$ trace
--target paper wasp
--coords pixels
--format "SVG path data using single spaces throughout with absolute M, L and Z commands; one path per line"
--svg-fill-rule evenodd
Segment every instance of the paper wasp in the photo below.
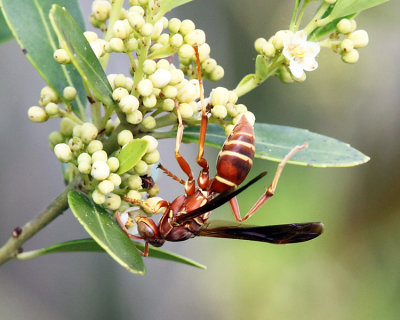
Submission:
M 135 218 L 137 224 L 139 236 L 131 235 L 121 221 L 118 211 L 116 217 L 118 222 L 130 238 L 145 240 L 145 252 L 140 252 L 143 256 L 148 256 L 148 244 L 158 247 L 163 245 L 165 241 L 182 241 L 197 236 L 201 236 L 240 239 L 267 242 L 277 244 L 293 243 L 307 241 L 319 236 L 323 231 L 323 225 L 319 222 L 290 224 L 267 226 L 248 226 L 239 224 L 233 225 L 228 224 L 217 227 L 212 226 L 208 221 L 210 212 L 228 201 L 237 222 L 245 221 L 253 215 L 256 210 L 274 194 L 280 175 L 287 161 L 298 151 L 306 148 L 307 144 L 294 147 L 286 156 L 279 165 L 272 182 L 264 193 L 245 216 L 241 218 L 236 196 L 258 180 L 265 176 L 266 172 L 260 174 L 242 187 L 238 187 L 247 176 L 252 166 L 255 150 L 255 140 L 253 127 L 244 114 L 242 116 L 225 142 L 219 154 L 217 161 L 217 175 L 213 178 L 209 178 L 209 166 L 207 160 L 203 157 L 208 118 L 204 98 L 199 57 L 195 46 L 202 112 L 200 130 L 198 155 L 196 160 L 201 169 L 197 181 L 197 185 L 189 165 L 180 153 L 180 149 L 184 127 L 178 104 L 176 109 L 178 122 L 175 152 L 175 157 L 180 167 L 187 176 L 187 180 L 182 180 L 161 165 L 159 166 L 168 176 L 184 185 L 185 194 L 178 197 L 170 203 L 164 200 L 158 202 L 154 208 L 150 208 L 144 201 L 125 198 L 125 200 L 148 211 L 155 213 L 164 208 L 161 219 L 157 225 L 152 219 L 139 216 Z

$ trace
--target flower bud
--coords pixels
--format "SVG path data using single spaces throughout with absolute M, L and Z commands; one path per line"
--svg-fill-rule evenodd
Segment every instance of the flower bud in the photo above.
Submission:
M 102 0 L 95 0 L 92 4 L 92 14 L 93 12 L 95 18 L 99 21 L 106 21 L 109 17 L 111 10 L 111 5 L 108 1 Z
M 126 96 L 122 97 L 119 103 L 120 108 L 122 112 L 127 113 L 131 113 L 139 108 L 139 101 L 135 96 L 131 95 L 124 95 Z
M 39 104 L 42 106 L 44 106 L 51 102 L 57 103 L 58 101 L 58 96 L 55 90 L 48 86 L 44 86 L 41 91 L 40 96 Z
M 92 198 L 95 203 L 100 205 L 104 203 L 106 198 L 105 199 L 105 195 L 100 192 L 100 191 L 97 190 L 97 189 L 92 192 Z
M 161 34 L 157 41 L 160 44 L 164 46 L 167 46 L 169 43 L 169 34 L 168 34 L 165 33 Z
M 131 38 L 125 41 L 125 46 L 128 51 L 136 51 L 138 48 L 138 43 L 137 39 L 133 38 Z
M 192 106 L 188 103 L 181 103 L 179 106 L 178 110 L 183 118 L 185 119 L 189 118 L 193 116 L 193 110 Z
M 364 30 L 358 30 L 353 32 L 352 32 L 346 37 L 350 40 L 353 41 L 354 45 L 354 48 L 359 48 L 364 47 L 368 44 L 369 40 L 368 33 Z
M 211 93 L 211 103 L 213 106 L 218 105 L 223 105 L 227 104 L 229 97 L 229 90 L 223 87 L 218 87 L 214 89 L 213 89 Z
M 254 43 L 255 50 L 259 53 L 262 53 L 262 49 L 263 45 L 267 43 L 267 40 L 265 38 L 259 37 L 261 38 L 256 39 Z
M 125 48 L 124 44 L 122 40 L 122 39 L 113 37 L 115 38 L 113 38 L 110 39 L 109 44 L 110 50 L 113 52 L 123 52 Z
M 268 42 L 267 42 L 262 46 L 261 53 L 267 57 L 272 57 L 274 56 L 276 51 L 275 48 L 272 43 Z
M 131 113 L 126 114 L 127 118 L 126 116 L 127 123 L 128 122 L 132 124 L 139 124 L 143 119 L 143 114 L 138 110 L 136 110 Z
M 143 62 L 143 71 L 148 75 L 152 74 L 156 71 L 157 65 L 155 61 L 150 59 L 148 59 Z
M 131 30 L 131 27 L 127 19 L 124 20 L 119 20 L 115 21 L 114 25 L 112 26 L 113 34 L 116 38 L 119 38 L 123 40 L 127 38 L 130 34 Z
M 33 122 L 45 122 L 48 118 L 48 116 L 45 110 L 42 108 L 38 106 L 33 106 L 28 109 L 28 118 Z
M 184 87 L 179 90 L 178 89 L 177 99 L 181 102 L 189 103 L 190 102 L 197 99 L 199 97 L 197 88 L 193 84 L 189 82 Z
M 169 112 L 173 110 L 175 107 L 175 103 L 173 99 L 165 99 L 162 104 L 162 107 L 163 111 Z
M 119 102 L 123 99 L 122 98 L 128 95 L 129 95 L 129 93 L 127 89 L 123 88 L 117 88 L 113 91 L 112 96 L 114 100 L 114 101 Z
M 107 180 L 112 182 L 114 185 L 114 187 L 118 187 L 121 183 L 121 179 L 120 175 L 119 175 L 115 173 L 111 173 L 107 179 Z
M 104 161 L 97 161 L 92 164 L 91 175 L 94 179 L 99 180 L 106 180 L 110 173 L 110 170 L 106 162 Z
M 188 59 L 188 60 L 192 59 L 195 54 L 194 48 L 190 45 L 188 44 L 184 44 L 179 48 L 178 53 L 179 57 L 183 59 Z
M 178 91 L 176 87 L 168 85 L 162 89 L 162 92 L 165 98 L 175 98 L 177 95 Z
M 92 162 L 91 160 L 91 156 L 87 153 L 82 153 L 78 156 L 77 160 L 78 164 L 80 163 L 87 162 L 91 163 Z
M 138 84 L 137 89 L 140 95 L 145 96 L 149 96 L 151 93 L 152 95 L 153 88 L 153 84 L 151 80 L 147 79 L 142 79 Z
M 54 52 L 53 56 L 56 61 L 61 64 L 66 64 L 70 63 L 70 58 L 66 50 L 62 49 L 58 49 Z
M 151 130 L 155 128 L 156 124 L 156 120 L 151 116 L 147 116 L 142 120 L 141 124 L 145 130 Z
M 147 109 L 151 109 L 155 107 L 157 103 L 157 99 L 155 95 L 153 94 L 149 96 L 143 98 L 143 106 L 147 108 Z
M 55 116 L 59 114 L 60 110 L 60 109 L 57 104 L 51 102 L 46 105 L 45 110 L 47 114 L 47 115 L 51 116 Z
M 87 162 L 83 161 L 85 162 L 79 162 L 78 165 L 78 171 L 83 174 L 89 174 L 91 171 L 91 162 Z
M 48 139 L 51 146 L 54 147 L 55 145 L 63 142 L 63 138 L 62 134 L 58 131 L 54 131 L 49 134 Z
M 148 164 L 153 164 L 157 163 L 160 159 L 160 154 L 158 150 L 156 148 L 154 151 L 147 153 L 143 156 L 143 160 Z
M 179 32 L 179 30 L 181 26 L 181 22 L 180 20 L 176 18 L 171 18 L 168 23 L 168 27 L 171 33 L 175 33 Z
M 291 31 L 287 30 L 279 30 L 272 38 L 272 43 L 276 50 L 280 50 L 283 49 L 284 44 L 284 40 L 285 40 L 289 32 Z
M 209 57 L 211 50 L 210 46 L 206 43 L 204 43 L 198 47 L 199 58 L 200 62 L 202 62 L 209 58 Z
M 104 150 L 98 150 L 92 154 L 91 159 L 92 163 L 97 162 L 95 161 L 107 162 L 108 155 L 107 154 Z
M 132 175 L 128 177 L 127 181 L 127 185 L 129 189 L 133 190 L 137 190 L 142 188 L 142 180 L 139 175 Z
M 83 149 L 83 145 L 82 140 L 78 137 L 74 137 L 70 139 L 68 144 L 71 150 L 74 151 L 78 151 L 82 149 Z
M 179 31 L 183 36 L 184 36 L 195 29 L 195 25 L 192 20 L 186 19 L 184 20 L 183 20 L 180 26 Z
M 54 148 L 54 152 L 57 158 L 62 162 L 68 162 L 73 159 L 72 158 L 73 155 L 71 150 L 69 146 L 68 145 L 64 143 L 59 143 L 61 144 L 57 144 Z
M 153 151 L 157 149 L 158 145 L 158 140 L 152 136 L 148 135 L 144 136 L 141 138 L 145 140 L 148 142 L 148 146 L 146 152 L 147 153 L 153 152 Z
M 217 63 L 215 59 L 209 58 L 203 62 L 201 66 L 203 70 L 207 73 L 211 73 L 217 66 Z
M 142 36 L 147 37 L 151 35 L 153 31 L 153 25 L 150 23 L 146 23 L 140 28 L 139 32 L 140 32 Z
M 98 133 L 98 130 L 94 124 L 87 122 L 81 126 L 81 136 L 82 140 L 84 143 L 88 143 L 96 138 Z
M 357 62 L 359 58 L 359 54 L 357 50 L 355 49 L 352 50 L 343 54 L 342 56 L 342 60 L 346 63 L 352 64 Z
M 98 35 L 94 32 L 90 31 L 87 31 L 82 34 L 84 35 L 86 39 L 89 43 L 94 41 L 98 39 Z
M 147 174 L 149 168 L 148 165 L 145 161 L 141 160 L 140 159 L 136 165 L 135 164 L 134 171 L 140 176 L 142 176 Z
M 114 189 L 115 186 L 114 185 L 111 181 L 107 180 L 103 180 L 98 184 L 97 188 L 102 194 L 106 194 L 111 193 Z
M 129 130 L 122 130 L 118 135 L 118 143 L 120 146 L 124 146 L 125 145 L 131 141 L 133 140 L 133 135 L 131 131 Z
M 142 197 L 141 193 L 135 190 L 130 190 L 127 194 L 126 196 L 130 199 L 135 200 L 141 200 L 142 198 Z
M 63 96 L 66 100 L 70 101 L 75 99 L 77 94 L 77 90 L 73 87 L 72 86 L 68 86 L 64 88 L 63 92 Z
M 138 14 L 142 16 L 144 16 L 145 12 L 143 8 L 142 7 L 137 4 L 139 4 L 138 1 L 135 1 L 135 4 L 131 3 L 132 7 L 129 8 L 128 13 L 128 14 L 130 13 L 134 13 Z M 132 2 L 132 1 L 133 0 L 129 1 Z
M 224 119 L 227 115 L 227 110 L 225 106 L 223 105 L 215 105 L 211 110 L 212 115 L 216 118 L 220 119 Z
M 126 82 L 126 77 L 122 74 L 116 74 L 114 78 L 114 83 L 115 87 L 121 87 L 127 89 L 125 88 Z
M 109 159 L 108 157 L 107 163 L 109 167 L 111 172 L 116 172 L 118 170 L 119 166 L 119 162 L 118 158 L 114 157 L 110 157 Z
M 171 79 L 169 83 L 171 85 L 176 85 L 184 80 L 184 74 L 182 70 L 178 69 L 172 69 L 174 70 L 170 70 L 171 75 Z
M 211 81 L 217 81 L 224 77 L 224 70 L 221 66 L 217 65 L 213 70 L 210 75 L 209 78 Z
M 206 36 L 203 30 L 197 29 L 196 29 L 189 32 L 185 35 L 184 40 L 186 43 L 192 46 L 196 45 L 199 46 L 205 43 L 206 39 Z
M 106 200 L 105 203 L 106 208 L 110 209 L 111 210 L 116 210 L 120 207 L 121 203 L 121 198 L 119 195 L 115 194 L 110 194 L 106 196 Z
M 62 118 L 60 122 L 60 132 L 65 136 L 71 136 L 73 132 L 73 128 L 74 128 L 76 124 L 71 119 L 67 118 Z
M 174 48 L 178 48 L 182 46 L 183 42 L 183 36 L 181 34 L 177 33 L 173 35 L 172 35 L 169 40 L 169 44 Z
M 230 135 L 233 130 L 234 126 L 235 125 L 230 124 L 226 126 L 225 127 L 224 132 L 227 137 Z
M 158 69 L 149 77 L 152 82 L 153 86 L 157 88 L 162 88 L 166 86 L 170 82 L 171 78 L 171 74 L 168 70 L 162 69 Z
M 339 33 L 346 34 L 352 31 L 352 24 L 349 19 L 343 18 L 345 19 L 341 19 L 337 24 L 336 27 Z
M 341 51 L 345 52 L 349 52 L 354 49 L 354 44 L 352 40 L 348 39 L 344 39 L 340 44 L 340 47 Z

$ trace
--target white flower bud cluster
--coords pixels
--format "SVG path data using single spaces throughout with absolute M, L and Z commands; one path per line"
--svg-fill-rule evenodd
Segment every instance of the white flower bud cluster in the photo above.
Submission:
M 336 26 L 337 31 L 339 34 L 343 34 L 346 37 L 338 43 L 332 42 L 332 50 L 339 52 L 343 61 L 347 63 L 356 63 L 359 58 L 359 53 L 357 49 L 367 46 L 369 41 L 368 33 L 364 30 L 356 30 L 357 26 L 355 19 L 348 19 L 344 18 L 339 21 Z
M 228 137 L 234 126 L 240 119 L 244 114 L 253 126 L 255 121 L 255 117 L 253 113 L 247 110 L 246 106 L 242 104 L 237 104 L 238 97 L 234 91 L 230 91 L 223 87 L 218 87 L 213 89 L 210 96 L 210 102 L 212 106 L 211 113 L 214 118 L 219 119 L 223 119 L 227 120 L 225 123 L 225 133 Z M 229 117 L 232 120 L 228 120 Z

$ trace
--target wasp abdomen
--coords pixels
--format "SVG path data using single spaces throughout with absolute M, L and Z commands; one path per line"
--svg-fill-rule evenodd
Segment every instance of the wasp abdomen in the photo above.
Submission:
M 246 177 L 252 166 L 255 150 L 255 140 L 253 127 L 249 122 L 245 116 L 242 116 L 238 123 L 235 126 L 232 132 L 225 142 L 222 149 L 219 154 L 217 161 L 217 174 L 214 179 L 211 186 L 211 190 L 215 192 L 220 193 L 232 187 L 236 187 L 241 184 Z

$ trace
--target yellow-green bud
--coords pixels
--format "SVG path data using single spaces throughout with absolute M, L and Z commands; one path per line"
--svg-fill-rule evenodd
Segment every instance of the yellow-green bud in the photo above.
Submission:
M 87 31 L 83 33 L 83 34 L 89 43 L 94 41 L 98 39 L 98 35 L 94 32 L 90 31 Z
M 71 136 L 73 132 L 73 129 L 76 124 L 76 123 L 71 120 L 72 119 L 66 118 L 62 118 L 60 122 L 60 132 L 65 136 Z
M 210 75 L 209 78 L 211 81 L 217 81 L 224 77 L 224 68 L 223 70 L 222 66 L 217 65 L 213 70 Z
M 156 71 L 157 65 L 155 61 L 150 59 L 148 59 L 143 62 L 143 71 L 148 75 L 152 74 Z
M 57 103 L 58 101 L 58 96 L 55 90 L 48 86 L 44 86 L 41 91 L 40 96 L 39 104 L 42 106 L 44 106 L 51 102 Z
M 155 107 L 157 103 L 157 99 L 155 95 L 153 94 L 149 96 L 143 98 L 143 106 L 147 108 L 147 109 L 151 109 Z
M 157 88 L 162 88 L 166 86 L 170 82 L 171 78 L 171 73 L 167 70 L 163 69 L 159 68 L 161 69 L 158 69 L 149 77 L 152 82 L 153 86 Z
M 109 209 L 112 210 L 116 210 L 120 207 L 121 203 L 121 199 L 119 195 L 115 194 L 110 194 L 106 196 L 105 206 Z
M 127 194 L 126 196 L 130 199 L 135 200 L 141 200 L 142 198 L 142 194 L 139 192 L 135 190 L 130 190 Z
M 190 45 L 188 44 L 184 44 L 179 48 L 178 53 L 179 57 L 183 59 L 192 59 L 195 54 L 194 48 Z
M 168 85 L 162 89 L 162 92 L 165 98 L 175 98 L 178 92 L 177 88 L 174 86 L 172 86 Z
M 226 125 L 224 131 L 224 132 L 226 136 L 229 136 L 233 130 L 234 126 L 235 125 L 230 124 L 228 125 Z
M 157 41 L 160 44 L 164 46 L 167 46 L 169 43 L 169 35 L 165 33 L 164 33 L 162 34 L 161 34 Z
M 114 100 L 114 101 L 119 102 L 123 99 L 122 98 L 128 95 L 129 95 L 129 93 L 127 89 L 118 87 L 113 91 L 112 96 Z
M 354 44 L 352 40 L 348 39 L 344 39 L 340 44 L 340 47 L 341 51 L 345 52 L 349 52 L 354 49 Z
M 171 33 L 175 33 L 179 32 L 179 30 L 181 26 L 181 20 L 180 20 L 176 18 L 171 18 L 168 23 L 168 27 Z
M 275 54 L 275 48 L 272 43 L 268 42 L 267 42 L 262 46 L 261 53 L 267 57 L 273 57 Z
M 91 163 L 91 156 L 87 153 L 81 153 L 78 157 L 77 159 L 78 163 L 87 162 Z
M 110 170 L 106 162 L 104 161 L 97 161 L 92 164 L 91 173 L 91 175 L 94 179 L 99 180 L 106 180 L 110 173 Z
M 159 192 L 159 188 L 156 183 L 155 185 L 153 185 L 151 189 L 148 190 L 148 195 L 151 197 L 155 197 L 158 193 Z
M 71 150 L 74 151 L 78 151 L 82 149 L 83 149 L 83 145 L 82 140 L 78 137 L 74 137 L 70 139 L 68 144 Z
M 183 20 L 180 26 L 179 31 L 183 36 L 184 36 L 195 29 L 195 25 L 192 20 L 186 19 L 184 20 Z
M 140 32 L 142 36 L 147 37 L 151 35 L 153 31 L 153 25 L 150 23 L 146 23 L 140 28 L 139 32 Z
M 203 69 L 206 73 L 210 73 L 217 67 L 217 63 L 215 59 L 209 58 L 208 58 L 201 65 Z
M 213 106 L 218 105 L 226 105 L 229 99 L 229 90 L 223 87 L 218 87 L 214 89 L 213 89 L 211 93 L 211 103 Z
M 131 113 L 126 114 L 126 118 L 127 122 L 131 123 L 132 124 L 137 124 L 141 122 L 142 122 L 143 116 L 143 114 L 138 110 L 136 110 Z
M 227 110 L 225 106 L 223 105 L 215 105 L 211 110 L 212 115 L 216 118 L 223 119 L 227 116 Z
M 77 92 L 77 91 L 74 87 L 70 86 L 68 86 L 64 88 L 63 92 L 63 96 L 65 99 L 70 101 L 76 98 Z
M 147 116 L 142 120 L 141 124 L 145 130 L 150 130 L 154 129 L 156 125 L 156 121 L 154 117 L 150 116 Z
M 143 156 L 143 160 L 148 164 L 153 164 L 157 163 L 160 159 L 160 154 L 158 150 L 157 149 L 149 153 L 147 153 Z
M 107 180 L 112 182 L 116 188 L 117 187 L 121 184 L 121 179 L 120 175 L 119 175 L 115 173 L 111 173 L 107 179 Z
M 196 29 L 189 32 L 185 35 L 184 40 L 186 43 L 192 46 L 196 45 L 199 46 L 205 43 L 206 39 L 206 36 L 203 30 L 197 29 Z
M 137 190 L 142 188 L 142 180 L 139 175 L 132 175 L 130 176 L 129 176 L 126 182 L 129 189 L 133 190 Z
M 84 143 L 88 143 L 96 138 L 98 133 L 98 130 L 94 124 L 87 122 L 81 126 L 81 136 L 82 140 Z
M 170 70 L 171 75 L 171 79 L 169 83 L 171 85 L 176 85 L 181 82 L 184 78 L 184 74 L 182 70 L 178 69 L 172 69 L 174 70 Z
M 113 33 L 114 36 L 123 40 L 124 39 L 125 39 L 129 36 L 131 31 L 131 27 L 127 19 L 124 20 L 117 20 L 112 27 Z
M 342 60 L 347 63 L 352 64 L 357 62 L 359 58 L 359 54 L 357 50 L 355 49 L 352 50 L 343 54 L 342 56 Z
M 68 162 L 73 159 L 72 158 L 73 155 L 71 150 L 69 146 L 68 145 L 64 143 L 59 143 L 61 144 L 57 144 L 54 148 L 54 152 L 57 158 L 62 162 Z
M 284 43 L 284 39 L 286 38 L 289 31 L 287 30 L 279 30 L 272 38 L 272 43 L 276 50 L 280 50 L 283 49 Z
M 100 205 L 104 203 L 106 198 L 105 199 L 105 195 L 100 192 L 100 191 L 97 190 L 97 189 L 92 192 L 92 198 L 95 203 Z
M 111 181 L 107 180 L 103 180 L 98 184 L 97 188 L 102 194 L 106 194 L 111 193 L 114 189 L 115 186 L 114 185 Z
M 179 90 L 178 91 L 177 98 L 180 102 L 184 102 L 188 103 L 192 101 L 197 99 L 199 96 L 196 86 L 191 83 L 187 83 L 184 87 Z
M 120 146 L 124 146 L 125 145 L 131 141 L 133 140 L 133 135 L 131 131 L 129 130 L 122 130 L 118 135 L 118 143 Z
M 83 174 L 89 174 L 91 171 L 91 162 L 82 161 L 84 162 L 79 162 L 78 165 L 78 171 Z
M 148 135 L 144 136 L 141 138 L 145 140 L 148 142 L 148 146 L 146 152 L 147 153 L 153 152 L 153 151 L 157 149 L 158 145 L 158 140 L 152 136 Z
M 127 113 L 131 113 L 139 108 L 139 101 L 135 96 L 131 95 L 124 95 L 126 96 L 122 97 L 119 103 L 120 108 L 122 112 Z
M 193 115 L 193 110 L 192 106 L 188 103 L 181 103 L 178 109 L 183 119 L 191 118 Z
M 59 114 L 60 110 L 59 106 L 56 104 L 52 102 L 51 102 L 47 104 L 45 108 L 46 113 L 50 116 L 55 116 Z
M 142 17 L 144 16 L 134 12 L 129 12 L 128 15 L 128 21 L 132 28 L 136 29 L 134 30 L 138 30 L 141 28 L 142 28 L 145 23 L 145 19 Z
M 163 111 L 169 112 L 173 110 L 175 107 L 175 103 L 173 99 L 165 99 L 162 104 L 162 107 Z
M 134 13 L 138 14 L 142 16 L 144 16 L 145 11 L 144 10 L 141 6 L 137 5 L 140 4 L 136 1 L 137 3 L 135 4 L 131 3 L 132 7 L 129 8 L 128 13 Z
M 93 153 L 91 158 L 92 162 L 93 163 L 97 161 L 106 162 L 107 162 L 108 155 L 107 154 L 104 150 L 98 150 Z
M 117 74 L 114 79 L 114 83 L 115 87 L 121 87 L 125 88 L 126 82 L 126 77 L 122 74 Z
M 125 48 L 124 44 L 122 40 L 123 39 L 117 38 L 111 38 L 109 42 L 109 47 L 112 52 L 123 52 Z
M 151 40 L 155 41 L 155 40 L 159 39 L 160 36 L 163 29 L 163 22 L 160 20 L 154 24 L 153 30 L 151 36 Z
M 128 51 L 136 51 L 138 48 L 138 43 L 137 39 L 133 38 L 131 38 L 125 41 L 125 47 L 126 47 Z
M 137 89 L 140 95 L 144 96 L 148 96 L 152 94 L 153 88 L 153 84 L 151 80 L 147 79 L 142 79 L 138 84 Z
M 262 53 L 262 48 L 265 43 L 267 43 L 267 40 L 265 38 L 259 37 L 261 38 L 256 39 L 254 43 L 255 50 L 259 53 Z
M 111 10 L 111 5 L 108 1 L 102 0 L 97 0 L 92 3 L 92 14 L 93 12 L 95 18 L 99 21 L 106 21 L 109 17 Z
M 210 46 L 206 43 L 204 43 L 198 47 L 199 58 L 200 62 L 202 62 L 209 58 L 209 57 L 211 50 Z
M 116 172 L 118 170 L 119 166 L 119 162 L 118 158 L 114 157 L 110 157 L 109 159 L 108 157 L 107 163 L 109 167 L 111 172 Z
M 352 31 L 352 24 L 349 19 L 343 18 L 345 19 L 341 19 L 337 24 L 336 27 L 339 33 L 346 34 Z
M 61 64 L 66 64 L 70 63 L 70 58 L 66 50 L 62 49 L 58 49 L 54 52 L 53 56 L 55 60 L 56 61 Z
M 169 40 L 169 44 L 174 48 L 178 48 L 182 46 L 183 42 L 183 36 L 181 34 L 177 33 L 173 35 L 172 35 Z
M 144 161 L 143 160 L 139 160 L 137 164 L 135 165 L 134 170 L 139 176 L 143 176 L 143 175 L 147 174 L 149 168 L 148 164 Z
M 53 147 L 57 144 L 61 143 L 63 142 L 63 138 L 62 134 L 58 131 L 54 131 L 50 133 L 48 137 L 50 145 Z
M 364 47 L 368 44 L 369 40 L 368 33 L 364 30 L 358 30 L 353 32 L 352 32 L 346 37 L 350 40 L 353 41 L 354 45 L 354 48 L 359 48 Z

